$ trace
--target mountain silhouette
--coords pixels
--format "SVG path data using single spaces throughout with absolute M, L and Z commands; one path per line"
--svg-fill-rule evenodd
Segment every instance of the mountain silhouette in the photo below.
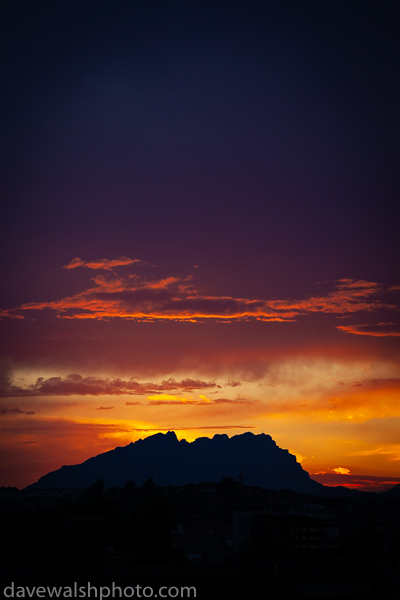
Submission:
M 386 491 L 381 493 L 380 496 L 383 497 L 393 499 L 400 498 L 400 484 L 398 484 Z
M 139 486 L 151 478 L 159 486 L 194 484 L 204 482 L 217 482 L 224 478 L 241 478 L 244 484 L 277 490 L 285 489 L 312 494 L 321 494 L 326 487 L 311 479 L 308 474 L 288 451 L 278 447 L 269 435 L 263 434 L 256 435 L 249 432 L 229 438 L 226 434 L 216 434 L 212 439 L 205 437 L 199 438 L 190 443 L 185 440 L 179 441 L 172 430 L 165 434 L 159 433 L 93 457 L 78 465 L 65 466 L 42 477 L 26 489 L 75 488 L 89 487 L 97 479 L 103 480 L 106 487 L 116 486 L 122 488 L 129 479 Z

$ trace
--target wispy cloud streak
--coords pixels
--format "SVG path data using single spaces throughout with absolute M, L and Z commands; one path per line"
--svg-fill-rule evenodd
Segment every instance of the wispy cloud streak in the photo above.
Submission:
M 342 279 L 337 282 L 334 290 L 327 294 L 303 299 L 289 299 L 275 300 L 240 298 L 229 296 L 212 296 L 196 288 L 191 277 L 182 278 L 170 277 L 159 279 L 153 278 L 147 279 L 136 274 L 117 275 L 115 272 L 107 273 L 119 266 L 131 265 L 140 261 L 122 257 L 115 260 L 104 259 L 86 262 L 76 258 L 63 268 L 71 269 L 83 266 L 91 269 L 104 270 L 105 274 L 98 274 L 93 280 L 95 285 L 77 294 L 48 302 L 37 302 L 27 303 L 13 310 L 4 311 L 3 317 L 21 317 L 29 311 L 53 310 L 60 319 L 91 319 L 100 320 L 118 318 L 127 320 L 148 321 L 162 320 L 199 322 L 204 321 L 222 321 L 227 322 L 243 320 L 277 321 L 284 322 L 294 321 L 303 315 L 318 314 L 350 315 L 359 312 L 372 312 L 382 310 L 398 310 L 399 306 L 382 301 L 378 296 L 383 290 L 378 283 L 361 280 Z M 339 326 L 342 331 L 367 335 L 363 329 L 368 326 Z M 369 333 L 369 335 L 397 335 L 396 333 Z
M 353 325 L 343 326 L 337 326 L 337 330 L 338 329 L 346 333 L 351 333 L 351 334 L 375 337 L 400 337 L 400 327 L 391 322 L 389 323 L 380 323 L 376 325 L 364 324 Z
M 109 260 L 111 259 L 100 259 L 89 261 L 84 261 L 77 257 L 68 264 L 63 266 L 64 269 L 74 269 L 80 267 L 84 267 L 95 270 L 111 270 L 119 266 L 128 266 L 136 263 L 143 264 L 142 260 L 136 259 L 132 259 L 125 257 L 121 257 L 117 259 Z
M 23 415 L 21 414 L 28 415 L 32 415 L 36 414 L 36 411 L 28 410 L 30 411 L 21 410 L 20 408 L 16 407 L 9 408 L 5 407 L 0 407 L 0 416 L 11 415 Z

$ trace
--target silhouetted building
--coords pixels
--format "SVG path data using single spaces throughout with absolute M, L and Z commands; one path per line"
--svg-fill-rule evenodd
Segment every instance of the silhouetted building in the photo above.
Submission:
M 232 547 L 234 553 L 249 552 L 260 554 L 295 554 L 309 552 L 329 552 L 334 550 L 338 547 L 339 537 L 337 526 L 332 518 L 323 514 L 319 515 L 303 513 L 294 513 L 282 514 L 277 511 L 252 511 L 234 511 L 233 516 Z

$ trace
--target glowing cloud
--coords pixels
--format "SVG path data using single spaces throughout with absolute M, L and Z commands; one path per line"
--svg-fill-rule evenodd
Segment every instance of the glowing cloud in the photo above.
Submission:
M 211 403 L 211 401 L 203 395 L 199 395 L 200 400 L 194 400 L 191 396 L 190 398 L 168 394 L 155 394 L 147 397 L 152 402 L 148 403 L 154 405 L 171 404 L 197 404 L 195 405 Z
M 184 397 L 179 397 L 174 395 L 164 394 L 155 394 L 147 397 L 150 400 L 166 400 L 181 401 L 185 401 L 188 400 Z
M 128 266 L 132 264 L 137 263 L 144 264 L 138 259 L 132 259 L 124 257 L 120 257 L 119 259 L 109 260 L 111 259 L 101 259 L 89 261 L 84 261 L 77 257 L 76 257 L 67 265 L 65 265 L 61 268 L 68 269 L 74 269 L 80 267 L 84 267 L 95 270 L 111 270 L 119 266 Z
M 158 279 L 153 278 L 147 279 L 134 274 L 118 275 L 114 273 L 98 275 L 94 278 L 95 286 L 72 296 L 48 302 L 34 302 L 24 304 L 17 309 L 2 311 L 5 317 L 21 317 L 28 311 L 40 311 L 46 309 L 54 310 L 58 318 L 69 319 L 94 319 L 101 320 L 115 318 L 140 321 L 150 321 L 159 320 L 199 322 L 204 321 L 222 321 L 226 322 L 246 320 L 289 322 L 308 314 L 326 314 L 345 315 L 360 312 L 371 312 L 381 310 L 398 310 L 399 306 L 384 302 L 377 297 L 383 290 L 378 283 L 361 280 L 343 279 L 338 281 L 333 291 L 324 296 L 313 296 L 306 299 L 294 300 L 290 299 L 274 300 L 239 298 L 228 296 L 211 296 L 194 287 L 191 276 L 185 278 L 169 277 Z M 103 259 L 95 261 L 86 261 L 76 258 L 63 268 L 70 269 L 84 267 L 97 270 L 110 271 L 120 266 L 128 266 L 142 261 L 122 257 L 115 260 Z M 375 333 L 367 332 L 365 325 L 347 326 L 337 326 L 342 331 L 367 335 L 398 335 L 398 333 L 386 331 L 381 323 Z
M 400 337 L 400 327 L 390 322 L 388 323 L 380 323 L 376 325 L 361 324 L 357 325 L 341 326 L 337 326 L 337 330 L 338 329 L 346 333 L 350 333 L 358 335 L 370 336 L 375 337 Z
M 338 467 L 336 468 L 334 468 L 331 470 L 337 474 L 343 475 L 347 475 L 351 474 L 349 469 L 348 468 Z

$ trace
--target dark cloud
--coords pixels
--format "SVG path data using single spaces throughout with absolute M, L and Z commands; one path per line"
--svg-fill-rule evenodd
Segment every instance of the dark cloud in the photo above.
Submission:
M 248 400 L 240 397 L 235 399 L 220 398 L 213 400 L 213 403 L 216 404 L 240 404 L 247 403 L 250 401 Z
M 6 382 L 9 386 L 0 388 L 0 397 L 31 397 L 53 395 L 61 396 L 78 395 L 91 395 L 95 396 L 102 395 L 145 395 L 168 391 L 179 391 L 190 392 L 195 390 L 221 388 L 222 387 L 214 382 L 208 382 L 187 378 L 179 382 L 172 378 L 165 380 L 160 383 L 141 383 L 134 379 L 124 380 L 118 378 L 110 379 L 98 377 L 83 377 L 78 374 L 71 374 L 64 377 L 38 378 L 35 383 L 24 388 L 11 385 L 9 378 Z
M 361 385 L 372 388 L 383 389 L 400 389 L 400 378 L 376 378 L 374 379 L 366 379 L 359 383 Z
M 22 446 L 27 445 L 36 444 L 39 442 L 33 441 L 24 441 L 20 442 L 16 442 L 7 444 L 1 444 L 0 446 Z
M 188 400 L 184 399 L 186 400 L 153 400 L 148 402 L 148 405 L 154 406 L 171 405 L 196 405 L 205 406 L 210 404 L 202 401 L 192 400 Z
M 178 399 L 174 400 L 169 399 L 161 400 L 152 400 L 147 403 L 150 405 L 193 405 L 209 407 L 214 405 L 223 404 L 229 404 L 233 405 L 242 404 L 259 403 L 256 400 L 252 401 L 245 398 L 237 397 L 236 399 L 218 398 L 210 400 L 189 400 L 185 398 Z
M 36 414 L 37 411 L 26 411 L 19 409 L 21 408 L 15 407 L 11 408 L 1 407 L 0 410 L 0 415 L 23 415 L 21 414 L 28 415 L 32 415 Z
M 233 387 L 241 386 L 242 384 L 242 382 L 238 381 L 229 381 L 226 385 L 226 386 Z

